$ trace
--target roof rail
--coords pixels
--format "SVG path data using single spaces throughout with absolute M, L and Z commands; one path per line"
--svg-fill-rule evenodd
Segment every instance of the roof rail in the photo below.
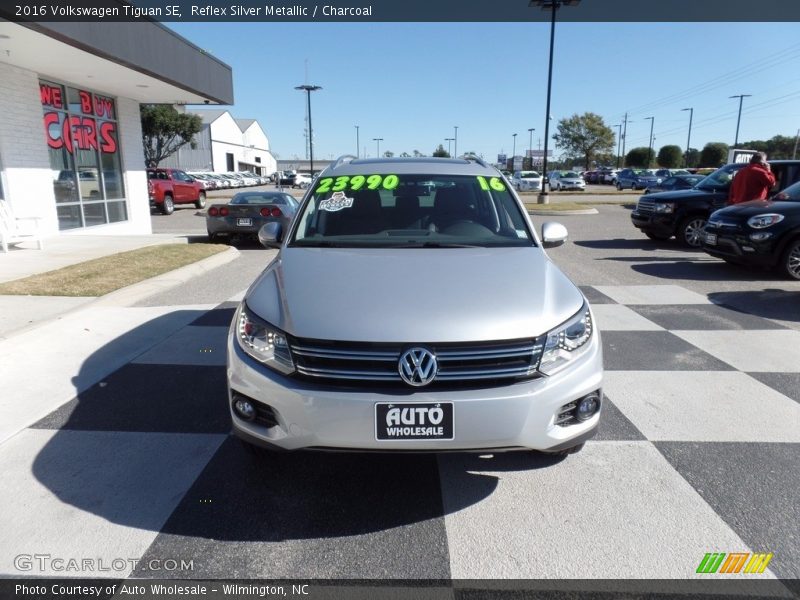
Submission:
M 461 157 L 465 160 L 469 161 L 473 161 L 484 167 L 485 167 L 489 166 L 480 157 L 474 154 L 465 154 Z
M 348 163 L 357 158 L 358 157 L 348 154 L 341 156 L 336 160 L 334 164 L 329 167 L 333 170 L 344 164 Z

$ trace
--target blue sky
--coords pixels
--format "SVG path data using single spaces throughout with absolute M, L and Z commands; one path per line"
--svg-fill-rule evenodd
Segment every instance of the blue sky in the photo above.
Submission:
M 171 28 L 233 67 L 236 118 L 257 118 L 265 129 L 274 152 L 281 158 L 304 157 L 305 94 L 293 88 L 304 83 L 307 60 L 308 82 L 325 88 L 311 95 L 316 158 L 329 158 L 356 151 L 356 125 L 360 126 L 361 153 L 376 154 L 375 137 L 382 137 L 381 151 L 430 153 L 458 127 L 458 151 L 474 151 L 493 161 L 500 151 L 511 154 L 515 132 L 517 155 L 529 146 L 528 128 L 535 128 L 533 146 L 537 148 L 544 134 L 549 23 L 279 23 L 169 23 Z M 800 127 L 800 43 L 797 23 L 559 23 L 556 30 L 551 127 L 562 117 L 589 111 L 600 114 L 610 127 L 621 122 L 626 109 L 629 113 L 626 148 L 648 145 L 650 122 L 644 118 L 654 116 L 655 148 L 671 143 L 685 148 L 689 113 L 679 109 L 693 106 L 692 146 L 701 148 L 708 141 L 734 142 L 738 102 L 728 96 L 746 93 L 738 140 L 765 139 L 777 134 L 794 135 Z

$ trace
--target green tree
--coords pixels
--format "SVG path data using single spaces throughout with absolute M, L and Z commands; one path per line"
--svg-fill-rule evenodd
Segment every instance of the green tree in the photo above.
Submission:
M 716 168 L 724 164 L 727 159 L 729 148 L 727 144 L 720 142 L 708 142 L 701 151 L 700 160 L 700 165 L 703 167 L 712 167 Z
M 698 167 L 700 163 L 700 151 L 695 148 L 689 148 L 689 149 L 685 156 L 685 167 Z
M 657 162 L 661 167 L 668 168 L 678 168 L 683 162 L 683 153 L 681 148 L 676 145 L 664 145 L 659 151 L 657 157 Z
M 423 157 L 426 156 L 419 151 L 415 149 L 414 151 L 413 149 L 413 157 Z
M 568 156 L 580 156 L 584 160 L 586 168 L 590 168 L 593 158 L 598 154 L 613 152 L 615 138 L 613 131 L 610 127 L 606 126 L 601 116 L 590 112 L 581 115 L 575 114 L 568 118 L 561 119 L 557 126 L 557 132 L 553 137 L 558 147 L 564 150 Z
M 794 153 L 796 136 L 789 136 L 777 135 L 765 141 L 758 140 L 743 142 L 737 147 L 755 150 L 762 151 L 768 155 L 768 159 L 791 159 Z
M 404 158 L 412 156 L 410 154 L 404 151 L 399 156 Z
M 388 150 L 384 152 L 383 156 L 387 158 L 390 158 L 394 156 L 394 153 Z
M 646 147 L 637 147 L 630 150 L 625 157 L 625 166 L 630 167 L 634 167 L 645 168 L 652 163 L 655 157 L 655 152 L 653 149 Z
M 197 147 L 194 137 L 200 130 L 202 126 L 202 119 L 197 115 L 178 112 L 172 105 L 158 104 L 156 105 L 140 105 L 140 112 L 142 127 L 142 137 L 145 160 L 145 164 L 149 167 L 157 167 L 159 163 L 176 152 L 183 146 L 188 144 L 192 148 Z
M 445 157 L 449 159 L 450 155 L 445 148 L 444 150 L 443 144 L 439 144 L 439 145 L 434 151 L 432 155 L 434 157 Z

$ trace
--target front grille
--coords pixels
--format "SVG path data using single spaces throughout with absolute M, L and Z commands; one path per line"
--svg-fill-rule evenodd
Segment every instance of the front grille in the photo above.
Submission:
M 470 343 L 420 344 L 434 353 L 438 364 L 438 372 L 431 386 L 497 380 L 510 381 L 538 376 L 536 369 L 542 352 L 544 338 L 496 342 Z M 311 340 L 292 340 L 291 351 L 299 375 L 311 379 L 321 379 L 380 382 L 408 387 L 400 377 L 398 365 L 401 354 L 408 348 L 418 344 L 390 344 L 352 343 Z
M 742 226 L 741 223 L 734 221 L 729 221 L 721 219 L 712 219 L 707 222 L 707 228 L 717 230 L 732 232 L 737 232 L 742 230 Z
M 655 202 L 651 200 L 639 199 L 637 206 L 637 211 L 641 213 L 650 213 L 654 212 L 654 208 Z

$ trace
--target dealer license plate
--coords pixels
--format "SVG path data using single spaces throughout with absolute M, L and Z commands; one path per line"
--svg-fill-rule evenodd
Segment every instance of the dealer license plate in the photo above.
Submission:
M 237 226 L 252 226 L 252 219 L 250 218 L 237 218 Z
M 445 440 L 454 440 L 454 406 L 450 401 L 440 403 L 375 403 L 375 433 L 377 441 Z
M 710 245 L 716 245 L 717 243 L 717 234 L 711 233 L 706 233 L 705 240 L 706 243 Z

